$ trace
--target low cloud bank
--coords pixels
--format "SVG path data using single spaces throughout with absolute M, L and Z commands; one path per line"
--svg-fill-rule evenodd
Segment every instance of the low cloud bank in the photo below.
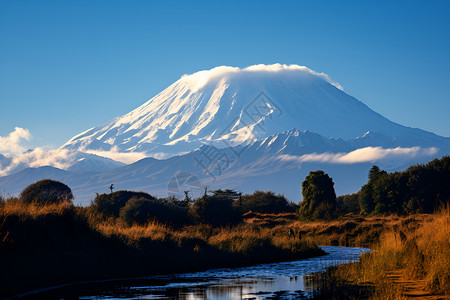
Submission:
M 301 156 L 285 155 L 281 155 L 278 159 L 282 161 L 290 161 L 299 163 L 308 162 L 318 162 L 342 164 L 346 164 L 383 161 L 400 160 L 408 160 L 413 158 L 429 156 L 435 155 L 438 151 L 438 149 L 433 147 L 427 148 L 416 147 L 406 148 L 401 148 L 401 147 L 385 149 L 380 147 L 367 147 L 365 148 L 361 148 L 348 153 L 330 153 L 328 152 L 319 154 L 315 153 L 307 154 Z
M 5 176 L 29 167 L 35 167 L 50 166 L 62 169 L 66 169 L 73 165 L 80 156 L 80 152 L 78 151 L 64 149 L 46 150 L 42 148 L 37 148 L 26 151 L 26 147 L 22 144 L 26 141 L 29 141 L 33 138 L 28 129 L 16 127 L 14 131 L 4 137 L 0 137 L 0 176 Z M 147 157 L 144 153 L 122 153 L 118 152 L 117 148 L 113 148 L 112 151 L 84 151 L 87 153 L 94 154 L 105 157 L 128 164 Z
M 82 151 L 86 153 L 93 154 L 100 156 L 106 157 L 123 163 L 128 164 L 133 163 L 141 159 L 148 157 L 149 156 L 142 152 L 119 152 L 118 148 L 119 147 L 115 146 L 109 151 L 99 150 L 93 150 L 83 149 Z
M 67 150 L 45 150 L 41 148 L 37 148 L 20 154 L 3 154 L 3 156 L 10 162 L 4 165 L 0 164 L 0 176 L 4 176 L 24 168 L 30 167 L 34 167 L 51 166 L 61 169 L 65 169 L 71 166 L 75 161 L 75 152 Z

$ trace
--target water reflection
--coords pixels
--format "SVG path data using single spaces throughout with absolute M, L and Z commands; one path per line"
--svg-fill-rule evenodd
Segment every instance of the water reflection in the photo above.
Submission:
M 317 283 L 312 280 L 308 273 L 324 271 L 328 266 L 357 261 L 360 254 L 371 250 L 363 248 L 328 247 L 321 247 L 329 254 L 325 256 L 291 262 L 259 265 L 251 267 L 228 269 L 219 269 L 202 272 L 164 276 L 155 276 L 144 278 L 77 285 L 52 290 L 45 293 L 34 294 L 32 297 L 51 299 L 186 299 L 192 300 L 207 299 L 219 300 L 231 299 L 306 299 L 317 287 Z
M 240 278 L 219 280 L 196 284 L 169 283 L 163 286 L 130 287 L 128 295 L 122 294 L 105 294 L 94 297 L 84 297 L 81 299 L 180 299 L 213 299 L 217 300 L 224 299 L 274 299 L 297 299 L 306 298 L 307 294 L 305 291 L 311 291 L 315 288 L 310 284 L 311 280 L 306 280 L 306 276 L 295 276 L 291 277 L 260 277 L 250 278 L 246 277 Z

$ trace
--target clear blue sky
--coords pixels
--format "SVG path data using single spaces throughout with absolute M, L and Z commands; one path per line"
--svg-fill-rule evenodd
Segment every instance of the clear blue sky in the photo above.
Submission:
M 278 63 L 304 65 L 316 71 L 326 73 L 335 81 L 340 83 L 346 92 L 362 101 L 381 114 L 398 123 L 431 131 L 450 137 L 450 1 L 353 1 L 158 1 L 44 1 L 0 0 L 0 136 L 5 136 L 17 126 L 29 129 L 33 137 L 32 146 L 52 145 L 58 147 L 74 135 L 130 111 L 155 95 L 184 74 L 221 65 L 244 67 L 249 65 Z

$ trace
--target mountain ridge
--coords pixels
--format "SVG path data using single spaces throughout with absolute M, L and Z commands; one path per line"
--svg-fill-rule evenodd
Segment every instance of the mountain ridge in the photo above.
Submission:
M 219 148 L 209 145 L 203 145 L 191 152 L 163 159 L 145 158 L 134 163 L 102 172 L 82 174 L 68 171 L 59 172 L 57 168 L 30 169 L 8 176 L 0 177 L 0 190 L 7 190 L 12 194 L 18 194 L 24 187 L 39 179 L 35 175 L 41 170 L 42 176 L 62 181 L 72 188 L 77 204 L 86 205 L 95 197 L 95 193 L 107 192 L 109 184 L 114 183 L 117 189 L 145 191 L 161 196 L 174 195 L 183 197 L 183 189 L 191 190 L 193 196 L 199 196 L 204 185 L 211 189 L 218 188 L 232 188 L 247 193 L 256 189 L 271 190 L 284 194 L 292 201 L 300 200 L 300 183 L 310 170 L 323 169 L 333 177 L 337 193 L 342 194 L 356 191 L 365 183 L 369 169 L 374 162 L 388 171 L 405 169 L 409 165 L 419 162 L 425 162 L 446 152 L 426 152 L 418 146 L 411 158 L 406 151 L 411 148 L 401 148 L 397 143 L 393 149 L 383 148 L 384 137 L 374 134 L 350 140 L 326 138 L 318 134 L 305 130 L 292 129 L 246 145 L 224 148 Z M 325 158 L 345 155 L 365 148 L 371 151 L 393 151 L 399 149 L 399 153 L 394 155 L 392 159 L 382 156 L 355 162 L 336 163 Z M 179 176 L 189 176 L 196 179 L 196 186 L 181 186 L 174 190 L 173 184 Z M 361 149 L 363 138 L 372 138 L 366 143 L 373 144 L 374 137 L 381 137 L 380 148 L 369 146 Z M 218 157 L 227 158 L 220 163 Z M 208 156 L 216 159 L 208 160 Z

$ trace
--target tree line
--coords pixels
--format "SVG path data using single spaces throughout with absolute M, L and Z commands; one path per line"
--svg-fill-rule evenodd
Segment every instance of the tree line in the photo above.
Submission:
M 233 225 L 242 221 L 242 215 L 249 211 L 261 213 L 297 213 L 299 220 L 310 220 L 333 219 L 349 213 L 366 215 L 393 214 L 432 213 L 440 206 L 450 203 L 450 156 L 445 156 L 440 159 L 436 159 L 426 164 L 415 165 L 402 172 L 389 173 L 374 165 L 369 171 L 368 182 L 356 193 L 336 197 L 333 179 L 321 170 L 311 171 L 301 184 L 303 200 L 298 204 L 290 202 L 283 196 L 272 192 L 256 191 L 251 194 L 243 194 L 233 190 L 205 190 L 204 195 L 196 199 L 191 199 L 186 191 L 184 200 L 173 197 L 158 198 L 144 192 L 118 191 L 98 195 L 86 209 L 102 218 L 116 218 L 128 225 L 143 224 L 153 221 L 178 226 L 196 223 L 206 223 L 215 226 Z M 41 204 L 56 203 L 73 200 L 72 190 L 66 185 L 57 181 L 46 179 L 32 184 L 24 189 L 16 201 Z M 0 205 L 5 201 L 0 198 Z
M 368 181 L 357 193 L 336 197 L 333 180 L 324 171 L 311 171 L 302 184 L 303 200 L 297 213 L 301 219 L 332 219 L 348 213 L 353 213 L 365 215 L 394 214 L 402 215 L 418 213 L 432 213 L 441 206 L 446 205 L 450 202 L 450 156 L 445 156 L 440 159 L 433 160 L 426 164 L 420 164 L 409 167 L 406 171 L 389 173 L 375 165 L 369 170 Z
M 223 226 L 234 225 L 242 221 L 244 213 L 250 211 L 262 213 L 272 213 L 295 212 L 298 206 L 290 202 L 282 195 L 278 195 L 272 192 L 255 191 L 251 194 L 243 194 L 233 190 L 205 190 L 204 195 L 196 199 L 191 199 L 186 191 L 184 199 L 178 199 L 173 196 L 158 198 L 145 192 L 141 192 L 122 190 L 109 193 L 97 194 L 89 206 L 83 209 L 100 219 L 118 219 L 127 225 L 137 224 L 142 225 L 154 221 L 172 226 L 181 226 L 198 223 L 203 223 L 215 226 Z M 54 204 L 73 201 L 73 195 L 71 189 L 63 183 L 54 180 L 44 179 L 30 185 L 23 190 L 17 199 L 12 198 L 11 201 L 17 201 L 28 204 Z M 3 201 L 0 197 L 0 206 Z

